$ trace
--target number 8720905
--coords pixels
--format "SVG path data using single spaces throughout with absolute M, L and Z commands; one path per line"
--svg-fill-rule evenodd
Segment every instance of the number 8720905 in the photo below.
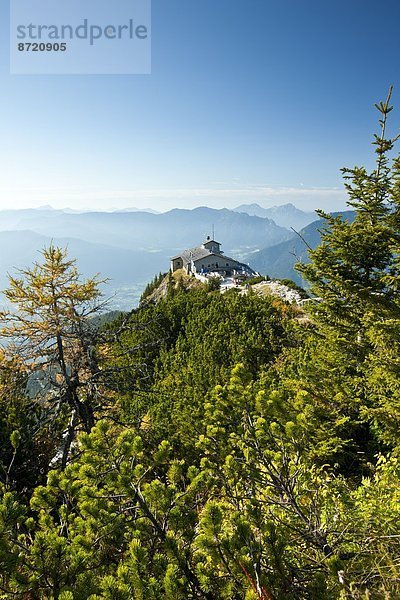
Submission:
M 53 51 L 58 52 L 65 52 L 67 49 L 67 43 L 18 43 L 18 51 L 45 52 L 49 52 Z

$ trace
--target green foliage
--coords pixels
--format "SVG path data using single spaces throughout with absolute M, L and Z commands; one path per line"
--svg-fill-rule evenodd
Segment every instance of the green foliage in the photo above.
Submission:
M 221 279 L 218 277 L 209 277 L 206 286 L 206 290 L 209 292 L 215 291 L 219 291 L 221 286 Z
M 25 393 L 27 381 L 27 374 L 20 360 L 7 358 L 0 350 L 0 481 L 9 489 L 17 488 L 20 493 L 28 493 L 44 477 L 46 467 L 54 450 L 54 440 L 49 436 L 51 425 L 45 423 L 46 413 L 43 407 L 34 403 Z
M 151 282 L 147 284 L 144 290 L 140 299 L 140 302 L 142 302 L 148 298 L 160 285 L 161 283 L 165 278 L 167 274 L 166 273 L 162 273 L 160 272 L 159 274 L 155 276 Z
M 158 441 L 165 437 L 183 452 L 193 453 L 193 432 L 198 430 L 203 417 L 204 399 L 215 384 L 226 381 L 234 364 L 243 362 L 253 377 L 275 360 L 284 347 L 295 344 L 291 309 L 271 299 L 260 298 L 254 295 L 240 296 L 234 293 L 209 293 L 203 289 L 186 290 L 182 288 L 161 302 L 132 314 L 130 326 L 119 341 L 115 360 L 120 370 L 120 376 L 115 386 L 122 390 L 126 389 L 126 394 L 120 393 L 121 406 L 125 419 L 148 428 Z M 143 375 L 137 390 L 132 389 L 131 382 L 139 375 Z M 128 348 L 136 348 L 134 357 L 128 352 Z M 136 370 L 140 364 L 141 374 Z
M 268 281 L 271 279 L 267 276 L 255 276 L 246 280 L 246 283 L 250 285 L 253 285 L 264 282 L 264 281 Z

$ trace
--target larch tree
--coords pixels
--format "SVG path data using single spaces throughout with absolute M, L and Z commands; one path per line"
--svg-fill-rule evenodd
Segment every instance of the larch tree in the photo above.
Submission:
M 76 261 L 68 259 L 66 250 L 51 245 L 42 251 L 43 261 L 34 263 L 32 268 L 19 270 L 17 276 L 9 276 L 9 287 L 3 294 L 15 309 L 0 312 L 0 335 L 3 340 L 5 355 L 18 357 L 28 377 L 28 388 L 29 394 L 48 407 L 52 420 L 61 417 L 63 421 L 69 420 L 69 425 L 64 433 L 63 454 L 64 466 L 78 426 L 89 432 L 95 423 L 95 410 L 99 395 L 97 380 L 99 373 L 99 365 L 96 350 L 96 328 L 91 320 L 102 311 L 105 303 L 100 301 L 101 295 L 99 287 L 102 282 L 97 276 L 82 281 L 76 266 Z

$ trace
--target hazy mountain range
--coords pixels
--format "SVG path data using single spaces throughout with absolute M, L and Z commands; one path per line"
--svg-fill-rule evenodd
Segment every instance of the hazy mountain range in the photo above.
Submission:
M 226 251 L 234 251 L 244 252 L 277 243 L 291 236 L 285 228 L 277 226 L 271 219 L 242 214 L 226 209 L 217 210 L 205 207 L 192 210 L 175 209 L 165 213 L 156 214 L 147 212 L 96 212 L 74 213 L 59 210 L 37 209 L 39 210 L 0 211 L 0 230 L 28 230 L 45 236 L 78 238 L 93 243 L 101 243 L 137 251 L 163 251 L 167 253 L 175 253 L 185 248 L 199 245 L 214 229 L 216 237 L 223 243 Z
M 55 210 L 50 207 L 35 209 L 0 211 L 0 284 L 3 289 L 7 283 L 7 273 L 29 265 L 40 258 L 38 252 L 52 241 L 57 245 L 68 248 L 69 256 L 77 259 L 79 269 L 85 277 L 99 272 L 102 277 L 109 278 L 108 293 L 118 292 L 113 302 L 116 308 L 132 308 L 137 301 L 144 286 L 158 271 L 168 271 L 170 257 L 183 249 L 201 244 L 214 230 L 216 239 L 222 243 L 225 253 L 250 263 L 255 269 L 272 276 L 299 279 L 292 269 L 296 261 L 290 252 L 295 252 L 298 257 L 306 256 L 305 244 L 288 228 L 301 229 L 304 222 L 308 223 L 317 215 L 303 212 L 291 204 L 265 209 L 258 205 L 248 204 L 233 210 L 202 207 L 191 210 L 175 209 L 165 213 L 146 212 L 133 209 L 117 212 L 75 212 L 67 210 Z M 312 247 L 320 241 L 317 230 L 321 223 L 317 221 L 302 230 L 302 235 Z
M 258 204 L 252 203 L 254 204 L 243 204 L 234 209 L 236 212 L 245 213 L 252 216 L 256 216 L 271 219 L 278 225 L 289 229 L 292 228 L 298 230 L 306 226 L 310 223 L 316 220 L 317 216 L 315 212 L 305 212 L 290 203 L 285 204 L 268 208 L 263 208 Z

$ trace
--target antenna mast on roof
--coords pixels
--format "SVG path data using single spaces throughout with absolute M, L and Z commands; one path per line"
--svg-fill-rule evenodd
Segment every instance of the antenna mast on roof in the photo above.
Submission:
M 213 223 L 212 228 L 212 239 L 215 240 L 215 227 Z

